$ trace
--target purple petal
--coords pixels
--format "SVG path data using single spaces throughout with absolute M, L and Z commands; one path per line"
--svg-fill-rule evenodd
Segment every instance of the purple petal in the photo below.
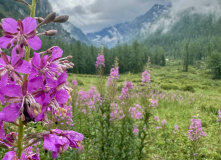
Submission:
M 54 63 L 50 63 L 49 67 L 50 69 L 50 71 L 54 72 L 58 72 L 58 65 Z
M 0 88 L 5 87 L 7 85 L 8 81 L 8 74 L 6 74 L 2 76 L 1 79 L 0 84 Z
M 39 76 L 39 72 L 37 71 L 36 70 L 36 69 L 32 68 L 30 74 L 28 78 L 29 80 L 35 78 L 38 74 Z
M 69 95 L 66 90 L 60 89 L 62 90 L 58 90 L 56 93 L 56 99 L 58 103 L 66 103 L 69 97 Z
M 2 160 L 17 160 L 18 158 L 16 154 L 16 152 L 12 151 L 8 151 L 10 152 L 7 152 Z
M 19 111 L 21 106 L 21 103 L 14 103 L 12 104 L 11 104 L 6 107 L 4 107 L 0 113 L 2 113 L 6 116 L 2 119 L 7 122 L 12 122 L 14 121 L 19 117 L 20 113 Z
M 22 22 L 23 26 L 24 34 L 27 34 L 31 32 L 37 28 L 37 21 L 31 17 L 26 17 Z
M 30 63 L 24 60 L 23 61 L 22 65 L 16 68 L 15 67 L 15 71 L 26 74 L 29 74 L 31 70 L 31 68 Z
M 59 85 L 66 82 L 67 78 L 67 74 L 68 73 L 64 72 L 58 77 L 57 84 Z
M 43 86 L 43 79 L 40 75 L 39 77 L 34 78 L 29 81 L 28 86 L 28 92 L 31 93 L 34 91 L 35 91 Z
M 64 131 L 64 135 L 67 137 L 70 142 L 70 147 L 74 148 L 78 148 L 78 146 L 76 142 L 77 141 L 82 141 L 84 139 L 84 135 L 80 133 L 73 131 Z
M 12 39 L 13 38 L 6 37 L 4 36 L 0 38 L 0 46 L 1 48 L 5 48 L 6 49 L 8 44 L 9 44 Z
M 19 46 L 17 46 L 13 48 L 12 53 L 12 57 L 11 55 L 12 61 L 13 62 L 11 62 L 13 66 L 17 63 L 18 60 L 24 57 L 25 51 L 24 49 Z M 16 48 L 20 49 L 19 50 L 19 54 L 16 53 Z
M 58 135 L 62 133 L 63 131 L 59 129 L 53 129 L 52 128 L 51 133 L 59 134 Z
M 58 152 L 52 152 L 52 158 L 55 159 L 57 158 Z
M 10 60 L 9 56 L 5 55 L 2 51 L 1 53 L 1 57 L 5 63 L 6 65 L 10 64 Z
M 6 18 L 2 20 L 4 21 L 3 22 L 2 26 L 4 31 L 12 33 L 18 32 L 17 28 L 18 26 L 18 25 L 17 21 L 12 18 Z
M 12 84 L 10 84 L 6 86 L 4 91 L 5 95 L 6 95 L 10 97 L 17 97 L 15 96 L 23 97 L 21 90 L 21 86 Z
M 37 50 L 41 48 L 41 41 L 39 37 L 35 36 L 34 37 L 28 38 L 27 41 L 31 48 L 35 50 Z
M 45 135 L 44 138 L 44 144 L 43 149 L 45 149 L 53 152 L 57 152 L 58 150 L 55 145 L 55 142 L 56 138 L 59 138 L 59 136 L 50 134 L 49 135 Z
M 46 81 L 47 85 L 51 88 L 56 88 L 57 84 L 56 86 L 57 82 L 56 80 L 55 80 L 47 74 L 46 75 Z
M 51 62 L 57 59 L 62 57 L 63 51 L 62 49 L 56 46 L 53 48 L 51 59 Z
M 5 114 L 0 112 L 0 120 L 1 122 L 4 118 L 5 120 Z
M 36 68 L 40 69 L 40 65 L 41 61 L 40 55 L 38 53 L 34 52 L 34 55 L 32 59 L 32 65 Z

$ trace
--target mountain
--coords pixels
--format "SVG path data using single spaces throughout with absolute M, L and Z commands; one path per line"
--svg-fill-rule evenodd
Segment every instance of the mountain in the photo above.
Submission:
M 91 43 L 88 39 L 86 35 L 84 34 L 80 28 L 78 28 L 68 21 L 68 22 L 65 23 L 61 26 L 63 26 L 65 30 L 69 32 L 71 37 L 84 43 L 88 45 L 92 44 Z
M 134 38 L 135 35 L 140 32 L 140 31 L 146 24 L 154 22 L 155 20 L 168 10 L 170 6 L 169 5 L 165 6 L 163 5 L 155 4 L 150 10 L 143 15 L 138 17 L 132 21 L 131 22 L 127 22 L 115 25 L 116 26 L 104 28 L 103 30 L 96 32 L 87 34 L 88 39 L 94 43 L 96 45 L 100 45 L 102 42 L 110 48 L 113 47 L 119 42 L 125 42 L 129 41 Z
M 18 2 L 16 2 L 13 0 L 0 0 L 0 19 L 10 17 L 16 19 L 23 19 L 28 16 L 29 16 L 29 11 L 27 7 L 23 4 Z M 46 25 L 41 27 L 38 31 L 41 32 L 52 29 L 58 30 L 58 32 L 54 37 L 54 38 L 59 40 L 60 39 L 64 40 L 66 42 L 73 42 L 76 40 L 71 37 L 70 33 L 65 30 L 60 23 L 50 23 Z M 53 12 L 52 8 L 48 0 L 39 0 L 36 7 L 36 17 L 41 17 L 45 18 L 49 13 Z M 31 4 L 31 0 L 25 0 L 30 4 Z

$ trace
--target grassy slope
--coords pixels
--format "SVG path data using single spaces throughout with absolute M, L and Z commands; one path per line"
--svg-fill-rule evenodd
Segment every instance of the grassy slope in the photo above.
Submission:
M 190 141 L 188 139 L 188 131 L 191 121 L 190 121 L 193 116 L 196 116 L 202 120 L 203 131 L 207 133 L 207 136 L 202 138 L 201 155 L 202 158 L 216 159 L 221 156 L 220 148 L 219 144 L 220 140 L 218 131 L 218 126 L 219 126 L 217 122 L 218 110 L 220 107 L 221 100 L 220 96 L 221 92 L 221 80 L 213 80 L 211 75 L 208 74 L 209 70 L 197 70 L 192 67 L 191 66 L 188 73 L 182 72 L 182 65 L 174 65 L 173 63 L 169 63 L 166 67 L 155 67 L 151 68 L 152 89 L 158 90 L 159 108 L 155 111 L 154 115 L 158 115 L 161 119 L 166 118 L 168 131 L 172 133 L 175 124 L 178 124 L 180 131 L 178 135 L 177 143 L 179 146 L 179 152 L 180 156 L 184 159 L 189 157 L 185 157 L 188 153 L 190 145 Z M 68 80 L 77 79 L 79 84 L 79 88 L 82 89 L 88 90 L 92 84 L 93 85 L 96 86 L 96 76 L 90 75 L 72 75 Z M 133 75 L 135 74 L 129 75 L 120 75 L 119 83 L 119 92 L 123 86 L 126 79 L 131 79 L 136 86 L 139 87 L 141 86 L 141 74 Z M 155 151 L 160 148 L 162 142 L 162 138 L 156 141 L 155 147 L 158 146 L 157 148 L 151 148 Z M 165 156 L 161 158 L 170 159 L 166 153 L 162 153 L 160 154 Z M 161 153 L 163 150 L 161 147 Z M 172 142 L 170 140 L 169 144 Z

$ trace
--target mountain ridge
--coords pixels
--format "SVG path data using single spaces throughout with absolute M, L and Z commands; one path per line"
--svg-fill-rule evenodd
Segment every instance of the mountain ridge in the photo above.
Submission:
M 89 40 L 93 42 L 94 44 L 98 46 L 102 43 L 103 43 L 109 47 L 110 48 L 114 47 L 119 41 L 122 42 L 126 42 L 132 39 L 141 29 L 144 25 L 148 23 L 152 23 L 154 21 L 166 11 L 167 11 L 170 6 L 169 5 L 165 5 L 155 4 L 152 8 L 143 15 L 139 16 L 132 21 L 118 24 L 111 27 L 107 27 L 101 30 L 93 33 L 90 33 L 86 34 Z

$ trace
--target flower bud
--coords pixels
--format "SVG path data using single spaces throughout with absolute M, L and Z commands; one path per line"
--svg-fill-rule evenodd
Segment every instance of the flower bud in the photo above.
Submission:
M 16 47 L 16 52 L 18 56 L 19 54 L 19 49 L 20 48 Z
M 66 57 L 68 58 L 66 59 L 72 59 L 74 57 L 70 55 Z
M 41 23 L 45 20 L 41 17 L 36 17 L 36 20 L 40 23 Z
M 55 19 L 56 15 L 56 14 L 57 13 L 53 12 L 51 13 L 44 19 L 43 23 L 46 24 L 53 21 Z
M 57 34 L 58 31 L 56 30 L 48 30 L 50 31 L 47 31 L 46 30 L 45 35 L 49 36 L 53 36 Z
M 6 47 L 8 50 L 11 46 L 11 42 L 9 42 Z
M 18 41 L 16 38 L 13 42 L 14 47 L 16 44 L 17 46 Z
M 58 23 L 62 23 L 66 22 L 69 18 L 69 16 L 67 15 L 64 15 L 60 16 L 55 17 L 54 21 L 53 19 L 53 22 Z

